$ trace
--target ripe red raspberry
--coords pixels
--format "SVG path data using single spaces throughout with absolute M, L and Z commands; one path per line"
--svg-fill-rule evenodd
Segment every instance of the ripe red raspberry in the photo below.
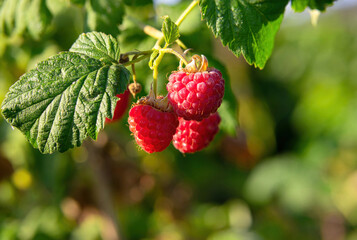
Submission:
M 216 112 L 218 108 L 221 104 L 224 93 L 224 80 L 221 73 L 216 69 L 208 69 L 208 71 L 197 72 L 191 73 L 183 70 L 172 73 L 169 78 L 169 83 L 167 84 L 168 96 L 169 100 L 178 116 L 188 120 L 193 120 L 200 121 L 205 118 Z
M 111 123 L 116 121 L 120 119 L 123 116 L 127 109 L 129 104 L 130 93 L 127 89 L 124 93 L 120 94 L 117 95 L 118 98 L 120 98 L 117 102 L 115 109 L 114 114 L 112 119 L 106 118 L 105 122 L 107 123 Z
M 183 153 L 191 153 L 199 151 L 206 147 L 213 139 L 215 135 L 219 130 L 218 126 L 221 120 L 219 115 L 216 113 L 201 121 L 187 120 L 182 119 L 184 118 L 179 118 L 179 125 L 173 138 L 173 143 L 174 147 Z
M 172 112 L 165 112 L 155 108 L 149 105 L 141 104 L 136 104 L 129 112 L 129 119 L 128 119 L 130 131 L 134 134 L 135 139 L 139 146 L 144 150 L 149 153 L 158 152 L 162 151 L 167 148 L 170 143 L 178 125 L 178 120 L 176 115 Z

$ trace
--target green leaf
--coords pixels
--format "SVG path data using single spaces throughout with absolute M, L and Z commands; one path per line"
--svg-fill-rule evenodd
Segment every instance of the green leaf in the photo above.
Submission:
M 317 9 L 321 11 L 323 11 L 330 5 L 332 5 L 335 0 L 291 0 L 291 4 L 292 10 L 293 8 L 295 12 L 301 12 L 305 10 L 308 6 L 311 9 Z
M 27 27 L 30 34 L 34 39 L 40 39 L 46 28 L 50 23 L 52 18 L 51 14 L 46 5 L 46 0 L 33 0 L 30 5 L 28 10 L 27 11 Z
M 107 63 L 118 63 L 120 58 L 120 50 L 118 41 L 113 37 L 111 35 L 107 35 L 103 33 L 95 32 L 85 33 L 81 34 L 79 38 L 75 42 L 70 49 L 71 52 L 75 52 L 84 54 L 88 56 Z
M 85 4 L 85 0 L 70 0 L 70 1 L 72 4 L 83 5 Z
M 30 6 L 31 2 L 31 0 L 20 0 L 18 3 L 15 15 L 16 29 L 15 27 L 16 34 L 20 35 L 24 33 L 26 31 L 27 25 L 27 16 L 28 10 Z
M 46 0 L 6 0 L 1 4 L 0 15 L 0 33 L 4 33 L 6 35 L 11 36 L 15 34 L 21 35 L 27 31 L 33 39 L 39 40 L 44 33 L 48 26 L 51 22 L 52 16 L 46 4 Z
M 305 10 L 305 9 L 308 5 L 310 0 L 291 0 L 291 6 L 293 10 L 294 8 L 295 12 L 301 12 Z
M 124 3 L 120 0 L 88 0 L 86 6 L 87 13 L 86 26 L 86 31 L 99 31 L 107 33 L 115 36 L 119 34 L 119 25 L 122 23 L 124 14 Z
M 200 3 L 202 18 L 206 21 L 207 25 L 211 28 L 216 37 L 220 37 L 222 43 L 230 49 L 237 57 L 242 54 L 248 63 L 262 69 L 272 52 L 275 36 L 280 26 L 283 16 L 284 10 L 289 0 L 233 0 L 229 1 L 221 0 L 201 0 Z
M 0 32 L 5 34 L 6 35 L 11 35 L 15 27 L 16 5 L 17 7 L 18 1 L 19 0 L 6 0 L 1 4 L 0 15 Z
M 167 44 L 171 44 L 172 43 L 179 38 L 180 34 L 179 33 L 179 29 L 177 25 L 167 16 L 164 16 L 163 18 L 164 20 L 162 26 L 162 32 L 164 36 L 165 41 Z
M 233 137 L 237 136 L 237 129 L 239 125 L 238 122 L 237 118 L 238 118 L 237 108 L 233 106 L 238 104 L 232 104 L 232 101 L 226 100 L 228 99 L 223 99 L 222 103 L 219 109 L 218 110 L 219 116 L 220 114 L 222 121 L 221 119 L 220 129 L 221 129 L 229 135 Z
M 157 58 L 159 54 L 159 50 L 155 50 L 157 49 L 153 50 L 152 55 L 151 53 L 150 59 L 148 64 L 151 69 L 153 69 L 154 65 L 154 62 Z
M 124 3 L 129 6 L 142 6 L 149 5 L 153 4 L 153 0 L 124 0 Z
M 23 75 L 10 89 L 2 105 L 3 116 L 10 124 L 23 132 L 33 146 L 37 148 L 43 153 L 63 152 L 76 146 L 80 146 L 85 138 L 90 137 L 96 140 L 98 132 L 104 127 L 105 118 L 112 118 L 117 100 L 116 95 L 124 92 L 127 86 L 130 74 L 128 70 L 122 66 L 116 64 L 108 65 L 98 60 L 79 53 L 64 52 L 39 63 L 35 69 Z

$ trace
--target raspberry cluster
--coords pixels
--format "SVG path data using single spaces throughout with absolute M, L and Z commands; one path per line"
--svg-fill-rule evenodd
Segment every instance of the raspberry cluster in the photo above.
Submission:
M 219 70 L 213 68 L 207 69 L 207 60 L 203 57 L 198 57 L 202 64 L 200 69 L 195 68 L 197 67 L 194 56 L 192 64 L 184 69 L 172 73 L 169 77 L 169 82 L 167 86 L 168 95 L 166 99 L 170 102 L 165 107 L 168 112 L 161 111 L 160 107 L 154 108 L 156 99 L 146 98 L 144 105 L 137 105 L 132 108 L 129 114 L 129 121 L 130 129 L 134 135 L 137 142 L 144 150 L 150 153 L 164 150 L 172 140 L 175 148 L 184 153 L 191 153 L 199 151 L 206 147 L 213 139 L 215 135 L 219 130 L 218 126 L 221 120 L 217 112 L 218 108 L 221 104 L 224 92 L 224 80 Z
M 139 146 L 148 153 L 159 152 L 167 148 L 172 141 L 175 148 L 184 153 L 191 153 L 199 151 L 206 147 L 213 139 L 219 129 L 220 117 L 217 112 L 217 110 L 221 104 L 224 93 L 224 80 L 220 71 L 213 68 L 207 68 L 208 64 L 207 60 L 204 56 L 200 57 L 196 54 L 187 66 L 183 69 L 173 72 L 169 77 L 167 88 L 168 93 L 167 97 L 158 97 L 151 91 L 149 95 L 140 99 L 130 110 L 128 121 L 130 130 L 133 134 L 136 141 Z M 127 91 L 118 97 L 122 99 L 117 104 L 117 108 L 114 114 L 114 119 L 120 117 L 125 112 L 128 100 L 129 91 Z M 133 95 L 136 91 L 131 88 L 140 89 L 135 86 L 128 87 Z M 197 60 L 201 63 L 201 67 L 197 68 Z

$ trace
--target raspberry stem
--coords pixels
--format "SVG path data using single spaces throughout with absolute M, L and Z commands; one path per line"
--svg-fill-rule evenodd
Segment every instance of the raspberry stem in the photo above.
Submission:
M 153 67 L 153 92 L 156 99 L 157 96 L 157 87 L 158 71 L 158 67 L 165 53 L 160 51 L 158 56 L 154 62 Z
M 175 24 L 178 26 L 180 26 L 183 21 L 187 16 L 194 8 L 200 2 L 197 0 L 193 0 L 190 5 L 185 9 L 176 21 Z M 153 48 L 157 48 L 160 47 L 161 44 L 164 39 L 163 35 L 161 38 L 159 38 L 155 44 L 155 47 Z
M 138 55 L 136 56 L 143 55 L 150 55 L 152 52 L 152 50 L 141 51 L 137 50 L 138 51 L 131 51 L 121 54 L 121 56 Z
M 181 66 L 183 62 L 186 66 L 188 63 L 184 56 L 179 53 L 173 49 L 171 48 L 167 48 L 168 44 L 165 44 L 164 48 L 159 49 L 159 54 L 157 58 L 155 60 L 153 64 L 153 91 L 156 98 L 157 94 L 157 85 L 158 71 L 158 67 L 162 60 L 166 52 L 174 55 L 178 57 L 180 60 L 180 64 Z
M 132 65 L 131 63 L 133 75 L 133 81 L 136 85 L 136 77 L 135 64 L 133 63 Z M 134 56 L 133 59 L 134 60 L 137 58 Z
M 159 55 L 154 62 L 153 67 L 154 65 L 153 72 L 153 90 L 156 98 L 157 94 L 157 83 L 158 71 L 158 67 L 165 53 L 170 53 L 175 55 L 180 58 L 181 61 L 185 63 L 187 66 L 187 62 L 185 58 L 180 54 L 172 49 L 171 50 L 167 49 L 168 45 L 167 42 L 163 48 L 159 48 L 161 44 L 164 39 L 163 35 L 162 37 L 159 38 L 155 44 L 154 49 L 160 49 L 160 51 Z M 199 0 L 195 0 L 191 2 L 191 3 L 184 11 L 176 21 L 175 23 L 178 27 L 179 26 L 187 16 L 194 8 L 198 4 Z M 183 49 L 186 49 L 186 45 L 185 48 Z
M 166 49 L 160 49 L 160 52 L 173 54 L 174 55 L 178 57 L 186 66 L 188 63 L 184 56 L 179 53 L 173 49 L 169 48 L 164 48 Z
M 140 57 L 138 57 L 132 60 L 122 64 L 125 66 L 128 66 L 134 64 L 143 60 L 146 58 L 150 57 L 150 54 L 146 55 L 144 55 Z
M 199 2 L 198 0 L 195 0 L 191 2 L 191 3 L 184 11 L 180 16 L 175 23 L 178 27 L 187 16 L 194 8 Z

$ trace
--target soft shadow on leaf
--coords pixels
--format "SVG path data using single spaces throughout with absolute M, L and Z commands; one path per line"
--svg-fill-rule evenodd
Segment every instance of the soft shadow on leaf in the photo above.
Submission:
M 272 52 L 274 44 L 275 36 L 280 26 L 285 8 L 289 0 L 265 0 L 261 1 L 245 0 L 236 0 L 230 1 L 220 0 L 216 1 L 212 0 L 202 0 L 200 3 L 202 18 L 206 21 L 207 25 L 211 28 L 215 36 L 220 38 L 224 46 L 228 46 L 231 51 L 237 56 L 242 54 L 248 63 L 262 69 Z

